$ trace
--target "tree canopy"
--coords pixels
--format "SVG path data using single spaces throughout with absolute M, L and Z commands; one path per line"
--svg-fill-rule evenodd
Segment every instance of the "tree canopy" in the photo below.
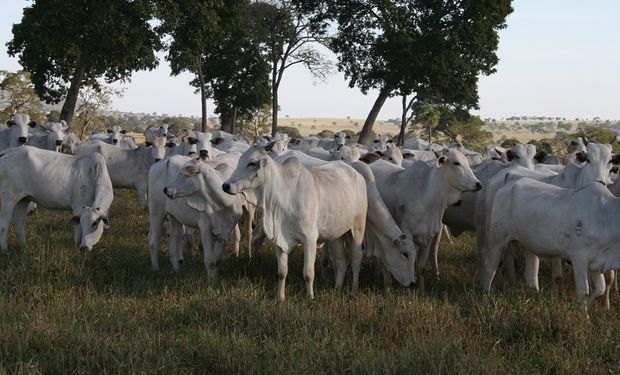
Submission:
M 151 2 L 147 0 L 110 0 L 106 1 L 92 0 L 35 0 L 32 6 L 25 8 L 21 22 L 13 26 L 13 39 L 7 43 L 9 55 L 14 56 L 18 55 L 20 63 L 31 75 L 35 90 L 40 97 L 48 103 L 56 103 L 65 100 L 61 113 L 61 119 L 71 122 L 77 101 L 79 89 L 84 85 L 98 88 L 97 79 L 103 77 L 108 83 L 129 78 L 134 70 L 152 69 L 158 65 L 155 51 L 161 48 L 160 40 L 149 22 L 152 14 Z

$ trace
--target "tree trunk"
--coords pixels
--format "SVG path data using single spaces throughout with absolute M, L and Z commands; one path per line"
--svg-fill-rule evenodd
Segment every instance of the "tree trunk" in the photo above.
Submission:
M 74 114 L 79 92 L 85 72 L 85 66 L 81 65 L 77 67 L 71 80 L 71 83 L 60 114 L 60 120 L 64 120 L 70 125 L 71 125 Z
M 379 95 L 369 113 L 365 121 L 363 128 L 360 133 L 358 140 L 359 143 L 364 144 L 368 143 L 368 137 L 370 134 L 370 132 L 382 107 L 389 96 L 392 90 L 391 88 L 387 87 L 381 90 Z
M 231 129 L 230 133 L 233 134 L 234 134 L 236 125 L 237 111 L 237 106 L 233 107 L 233 110 L 231 124 Z
M 198 56 L 197 73 L 200 85 L 201 101 L 201 115 L 202 113 L 201 129 L 202 133 L 207 131 L 207 98 L 205 86 L 205 82 L 203 73 L 202 69 L 201 58 Z
M 220 118 L 221 123 L 221 127 L 220 129 L 226 132 L 233 134 L 234 132 L 234 120 L 236 109 L 237 108 L 233 108 L 233 109 L 222 111 Z
M 407 123 L 407 111 L 408 113 L 407 96 L 403 94 L 402 99 L 402 110 L 401 123 L 399 135 L 397 141 L 397 146 L 401 146 L 404 144 L 405 130 Z
M 277 123 L 278 109 L 278 89 L 279 83 L 277 80 L 277 71 L 275 63 L 272 72 L 272 133 L 271 131 L 273 137 L 276 134 L 278 125 Z

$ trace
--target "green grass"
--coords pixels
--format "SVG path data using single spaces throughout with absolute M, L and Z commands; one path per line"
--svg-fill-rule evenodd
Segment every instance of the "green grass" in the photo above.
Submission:
M 118 192 L 110 216 L 112 227 L 91 254 L 73 250 L 69 214 L 49 216 L 40 209 L 27 219 L 29 247 L 18 248 L 12 235 L 10 253 L 0 255 L 0 373 L 295 373 L 340 372 L 361 373 L 614 373 L 620 370 L 620 329 L 617 297 L 613 299 L 610 312 L 597 305 L 589 310 L 589 320 L 577 307 L 572 289 L 556 297 L 547 288 L 537 295 L 524 287 L 497 280 L 492 296 L 484 296 L 475 290 L 476 266 L 473 237 L 461 236 L 454 245 L 444 244 L 440 254 L 441 280 L 429 280 L 429 292 L 422 294 L 413 289 L 399 288 L 385 296 L 373 262 L 366 260 L 362 269 L 361 290 L 357 297 L 333 290 L 331 282 L 317 281 L 315 301 L 306 300 L 302 274 L 303 253 L 298 248 L 290 258 L 286 303 L 276 303 L 277 269 L 274 253 L 267 244 L 252 258 L 225 253 L 220 266 L 220 279 L 210 282 L 199 256 L 187 257 L 179 272 L 173 272 L 165 256 L 161 257 L 162 272 L 150 272 L 146 238 L 149 219 L 137 209 L 134 192 Z M 549 269 L 543 267 L 541 281 L 546 288 L 549 283 Z

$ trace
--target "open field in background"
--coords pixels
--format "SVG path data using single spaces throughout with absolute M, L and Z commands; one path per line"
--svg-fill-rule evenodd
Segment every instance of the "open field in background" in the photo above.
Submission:
M 12 235 L 10 253 L 0 255 L 0 373 L 45 373 L 315 373 L 319 372 L 507 374 L 540 373 L 614 373 L 620 369 L 620 302 L 614 294 L 610 312 L 597 305 L 590 309 L 589 319 L 577 308 L 572 287 L 558 297 L 549 291 L 549 266 L 543 262 L 541 280 L 544 289 L 539 295 L 526 289 L 522 283 L 515 285 L 496 280 L 492 296 L 484 296 L 475 290 L 477 262 L 473 237 L 462 235 L 451 245 L 443 242 L 440 257 L 441 280 L 430 280 L 428 293 L 419 293 L 414 289 L 397 288 L 389 295 L 382 294 L 381 279 L 370 260 L 364 260 L 358 297 L 333 290 L 331 283 L 316 282 L 316 300 L 307 301 L 302 273 L 303 252 L 298 248 L 291 253 L 286 303 L 276 303 L 277 269 L 275 254 L 267 244 L 252 259 L 244 253 L 237 259 L 229 251 L 222 257 L 219 281 L 208 281 L 200 257 L 187 258 L 178 274 L 173 272 L 165 256 L 161 257 L 162 272 L 150 272 L 147 242 L 148 216 L 137 208 L 135 192 L 119 191 L 110 212 L 111 228 L 91 254 L 74 251 L 68 213 L 51 216 L 38 209 L 27 220 L 29 247 L 17 249 Z
M 290 126 L 299 129 L 302 135 L 307 136 L 313 134 L 317 134 L 324 130 L 329 130 L 334 132 L 338 132 L 344 130 L 351 130 L 356 133 L 362 130 L 365 119 L 319 118 L 278 118 L 278 126 Z M 399 125 L 378 119 L 373 127 L 373 131 L 378 134 L 388 134 L 393 136 L 397 136 L 399 132 Z

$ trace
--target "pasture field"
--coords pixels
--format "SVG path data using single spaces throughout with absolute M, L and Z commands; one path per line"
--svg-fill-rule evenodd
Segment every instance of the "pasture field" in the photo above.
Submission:
M 356 133 L 361 132 L 365 119 L 328 118 L 278 118 L 278 126 L 286 126 L 298 128 L 302 135 L 307 136 L 313 134 L 317 134 L 324 130 L 329 130 L 335 133 L 344 130 L 351 130 Z M 393 136 L 397 136 L 400 129 L 398 125 L 382 120 L 377 119 L 373 127 L 373 131 L 378 134 L 387 134 Z
M 588 318 L 576 305 L 572 286 L 558 296 L 549 291 L 549 270 L 543 263 L 541 280 L 544 290 L 538 295 L 526 289 L 522 283 L 516 285 L 497 279 L 490 297 L 475 290 L 477 260 L 472 236 L 460 236 L 453 245 L 443 243 L 440 255 L 441 278 L 429 280 L 428 293 L 397 287 L 389 294 L 382 293 L 381 280 L 371 260 L 364 261 L 359 296 L 333 290 L 330 282 L 317 281 L 315 301 L 306 300 L 302 271 L 303 254 L 299 248 L 291 253 L 286 303 L 276 303 L 277 267 L 274 253 L 267 244 L 250 259 L 245 252 L 237 259 L 229 251 L 222 257 L 219 280 L 209 281 L 199 256 L 187 257 L 179 272 L 173 272 L 165 256 L 161 257 L 162 272 L 150 272 L 147 242 L 148 216 L 137 208 L 135 192 L 118 191 L 110 215 L 111 228 L 91 253 L 74 251 L 68 213 L 51 216 L 38 209 L 27 220 L 29 247 L 19 249 L 11 234 L 11 251 L 0 256 L 0 373 L 268 373 L 451 373 L 465 374 L 586 373 L 602 374 L 620 372 L 620 303 L 614 294 L 610 312 L 598 305 L 590 309 Z

